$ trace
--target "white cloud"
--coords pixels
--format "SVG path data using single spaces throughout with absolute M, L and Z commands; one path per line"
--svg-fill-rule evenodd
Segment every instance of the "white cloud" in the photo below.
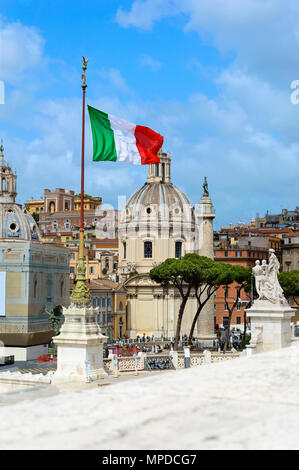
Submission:
M 150 67 L 151 69 L 156 70 L 160 69 L 162 67 L 162 63 L 158 60 L 157 60 L 150 56 L 146 54 L 144 54 L 143 56 L 142 54 L 140 61 L 141 65 Z
M 152 0 L 148 1 L 136 0 L 133 4 L 131 9 L 128 13 L 121 8 L 118 9 L 116 16 L 116 21 L 123 27 L 127 28 L 133 26 L 146 30 L 151 29 L 153 22 L 159 20 L 164 16 L 169 16 L 176 13 L 178 11 L 174 0 Z
M 11 23 L 7 24 L 0 22 L 0 78 L 5 81 L 14 83 L 21 80 L 24 72 L 40 65 L 43 59 L 44 40 L 35 28 L 25 26 L 19 22 Z
M 121 91 L 126 91 L 130 90 L 121 74 L 120 69 L 111 68 L 109 69 L 101 69 L 99 73 L 101 77 L 108 80 L 115 88 Z

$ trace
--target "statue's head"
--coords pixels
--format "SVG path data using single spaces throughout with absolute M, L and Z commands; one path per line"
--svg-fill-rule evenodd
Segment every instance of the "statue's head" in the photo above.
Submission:
M 260 265 L 260 260 L 256 260 L 255 263 L 257 266 Z
M 271 254 L 275 253 L 275 251 L 272 247 L 271 249 L 270 247 L 269 252 Z
M 264 258 L 262 261 L 262 265 L 266 265 L 266 260 Z

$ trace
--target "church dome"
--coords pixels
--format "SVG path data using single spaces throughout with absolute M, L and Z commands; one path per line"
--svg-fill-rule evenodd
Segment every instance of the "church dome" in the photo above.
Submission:
M 155 222 L 168 222 L 183 221 L 188 223 L 194 223 L 194 208 L 188 197 L 177 187 L 171 183 L 170 166 L 171 160 L 167 153 L 159 152 L 160 163 L 149 165 L 147 182 L 131 196 L 122 214 L 122 222 L 126 224 L 130 223 L 146 221 Z
M 17 176 L 8 164 L 4 159 L 3 150 L 3 145 L 0 146 L 0 239 L 40 240 L 40 235 L 37 225 L 30 213 L 19 205 L 15 203 L 15 198 L 17 194 L 16 189 L 16 184 Z

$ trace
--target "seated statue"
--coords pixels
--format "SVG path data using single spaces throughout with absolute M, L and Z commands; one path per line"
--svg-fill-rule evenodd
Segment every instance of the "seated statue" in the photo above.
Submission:
M 284 296 L 283 290 L 280 285 L 278 280 L 278 276 L 280 264 L 277 258 L 273 249 L 269 249 L 269 253 L 270 255 L 268 265 L 264 259 L 261 266 L 259 260 L 256 261 L 256 265 L 253 269 L 253 273 L 255 278 L 256 289 L 259 296 L 258 300 L 264 301 L 268 301 L 274 304 L 287 304 L 287 301 Z

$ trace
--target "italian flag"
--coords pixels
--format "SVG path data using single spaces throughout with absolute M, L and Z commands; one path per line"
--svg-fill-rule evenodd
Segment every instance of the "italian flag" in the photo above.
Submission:
M 90 118 L 93 141 L 93 161 L 122 161 L 134 164 L 148 164 L 159 163 L 160 159 L 157 154 L 163 143 L 163 138 L 164 137 L 147 127 L 136 125 L 124 120 L 96 109 L 88 105 L 88 110 Z

